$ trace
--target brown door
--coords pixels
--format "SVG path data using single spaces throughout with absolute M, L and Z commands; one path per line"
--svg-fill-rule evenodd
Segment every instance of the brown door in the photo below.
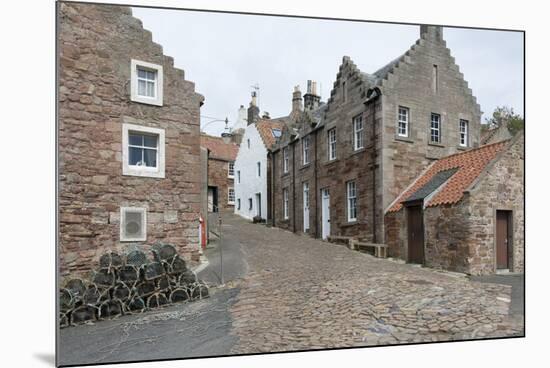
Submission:
M 408 215 L 408 261 L 411 263 L 415 263 L 424 264 L 424 235 L 422 210 L 422 206 L 413 206 L 407 207 Z
M 497 269 L 509 269 L 509 264 L 508 260 L 509 258 L 509 254 L 508 250 L 509 234 L 510 211 L 497 211 L 496 214 L 497 219 L 496 238 L 496 253 Z

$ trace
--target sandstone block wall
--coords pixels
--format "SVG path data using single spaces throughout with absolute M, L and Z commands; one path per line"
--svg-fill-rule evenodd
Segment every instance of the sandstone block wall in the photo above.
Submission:
M 230 204 L 228 198 L 228 192 L 229 188 L 234 188 L 234 179 L 228 176 L 229 162 L 221 159 L 208 157 L 208 186 L 217 187 L 218 195 L 218 206 L 221 211 L 229 211 L 233 212 L 234 208 L 234 204 Z
M 59 239 L 60 271 L 62 275 L 87 272 L 108 248 L 122 253 L 129 245 L 119 241 L 120 206 L 147 207 L 147 244 L 164 241 L 175 245 L 186 258 L 197 259 L 199 254 L 198 237 L 198 216 L 200 209 L 199 114 L 202 96 L 195 92 L 194 83 L 184 80 L 184 71 L 174 68 L 172 58 L 164 55 L 161 46 L 154 43 L 150 32 L 143 29 L 141 21 L 133 17 L 129 8 L 118 6 L 60 3 L 58 7 L 60 24 L 59 33 Z M 122 175 L 122 123 L 129 123 L 164 129 L 166 142 L 165 178 L 148 178 Z M 164 70 L 164 106 L 153 106 L 130 101 L 130 68 L 131 58 L 162 65 Z

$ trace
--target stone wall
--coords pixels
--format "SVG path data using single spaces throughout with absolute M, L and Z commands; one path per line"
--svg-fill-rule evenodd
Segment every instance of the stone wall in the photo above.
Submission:
M 130 244 L 120 242 L 120 206 L 147 207 L 147 244 L 162 241 L 174 244 L 181 255 L 188 259 L 198 259 L 200 249 L 198 243 L 198 218 L 200 206 L 199 112 L 203 97 L 195 92 L 194 83 L 185 80 L 183 71 L 173 67 L 173 58 L 163 55 L 161 46 L 153 42 L 151 33 L 143 29 L 141 21 L 132 17 L 130 8 L 118 6 L 60 3 L 59 8 L 59 212 L 60 227 L 59 244 L 60 270 L 62 275 L 87 272 L 98 261 L 98 257 L 110 248 L 122 254 Z M 128 123 L 165 129 L 165 178 L 127 176 L 122 175 L 122 123 Z M 164 80 L 164 97 L 162 107 L 134 102 L 130 100 L 130 82 L 131 58 L 162 65 Z
M 218 206 L 221 211 L 227 211 L 234 212 L 234 204 L 230 204 L 228 200 L 228 188 L 234 188 L 234 179 L 228 176 L 229 162 L 221 159 L 209 157 L 208 162 L 208 186 L 213 187 L 217 187 L 218 195 Z
M 522 132 L 520 135 L 514 138 L 513 143 L 497 160 L 470 190 L 468 208 L 471 221 L 469 245 L 470 249 L 470 274 L 486 274 L 495 272 L 496 222 L 496 210 L 507 210 L 512 211 L 512 266 L 510 270 L 514 272 L 524 272 L 524 143 L 524 136 Z
M 478 146 L 480 138 L 480 123 L 481 115 L 480 108 L 443 38 L 440 27 L 426 27 L 427 32 L 393 65 L 392 70 L 382 82 L 384 127 L 383 132 L 384 148 L 382 153 L 383 157 L 384 203 L 385 208 L 414 180 L 431 161 L 462 150 Z M 409 137 L 401 137 L 397 135 L 398 113 L 399 106 L 409 108 Z M 430 125 L 431 113 L 441 114 L 441 144 L 430 144 Z M 469 120 L 469 138 L 467 147 L 459 147 L 459 119 Z M 437 66 L 437 77 L 434 77 L 434 66 Z M 437 79 L 437 89 L 432 88 Z

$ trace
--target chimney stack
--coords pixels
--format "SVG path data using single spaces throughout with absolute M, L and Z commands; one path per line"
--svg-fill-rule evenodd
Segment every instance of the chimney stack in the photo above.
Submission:
M 303 110 L 302 100 L 302 96 L 299 85 L 298 85 L 294 87 L 294 90 L 292 96 L 292 113 L 298 112 Z
M 257 105 L 257 95 L 255 91 L 252 92 L 252 97 L 249 108 L 248 109 L 248 121 L 247 125 L 254 124 L 258 120 L 260 111 L 258 106 Z
M 443 30 L 441 26 L 424 25 L 420 25 L 420 36 L 421 38 L 433 41 L 443 41 Z
M 316 81 L 308 80 L 307 83 L 307 92 L 304 96 L 304 106 L 306 110 L 314 110 L 318 108 L 320 101 L 320 97 L 317 93 L 317 83 Z

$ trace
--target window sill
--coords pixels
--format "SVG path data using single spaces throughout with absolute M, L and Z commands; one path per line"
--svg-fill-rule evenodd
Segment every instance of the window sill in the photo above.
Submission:
M 407 136 L 407 137 L 396 135 L 394 137 L 395 142 L 396 141 L 408 143 L 414 143 L 414 140 Z
M 366 151 L 366 147 L 364 147 L 351 151 L 353 152 L 349 155 L 352 156 L 358 154 L 359 154 Z
M 355 220 L 353 221 L 349 221 L 345 223 L 340 225 L 340 227 L 344 228 L 349 227 L 351 227 L 359 224 L 359 221 Z
M 165 175 L 164 170 L 155 171 L 135 169 L 130 167 L 128 167 L 123 169 L 123 176 L 131 176 L 142 177 L 157 178 L 164 179 Z
M 469 149 L 471 147 L 465 146 L 457 146 L 457 150 L 465 151 Z
M 446 148 L 445 147 L 443 144 L 439 143 L 432 142 L 428 142 L 428 145 L 431 146 L 442 148 Z
M 311 166 L 312 166 L 311 162 L 310 162 L 306 164 L 301 166 L 300 169 L 301 170 L 309 168 Z
M 324 165 L 327 166 L 331 165 L 338 162 L 340 160 L 337 158 L 335 159 L 333 159 L 325 162 Z

